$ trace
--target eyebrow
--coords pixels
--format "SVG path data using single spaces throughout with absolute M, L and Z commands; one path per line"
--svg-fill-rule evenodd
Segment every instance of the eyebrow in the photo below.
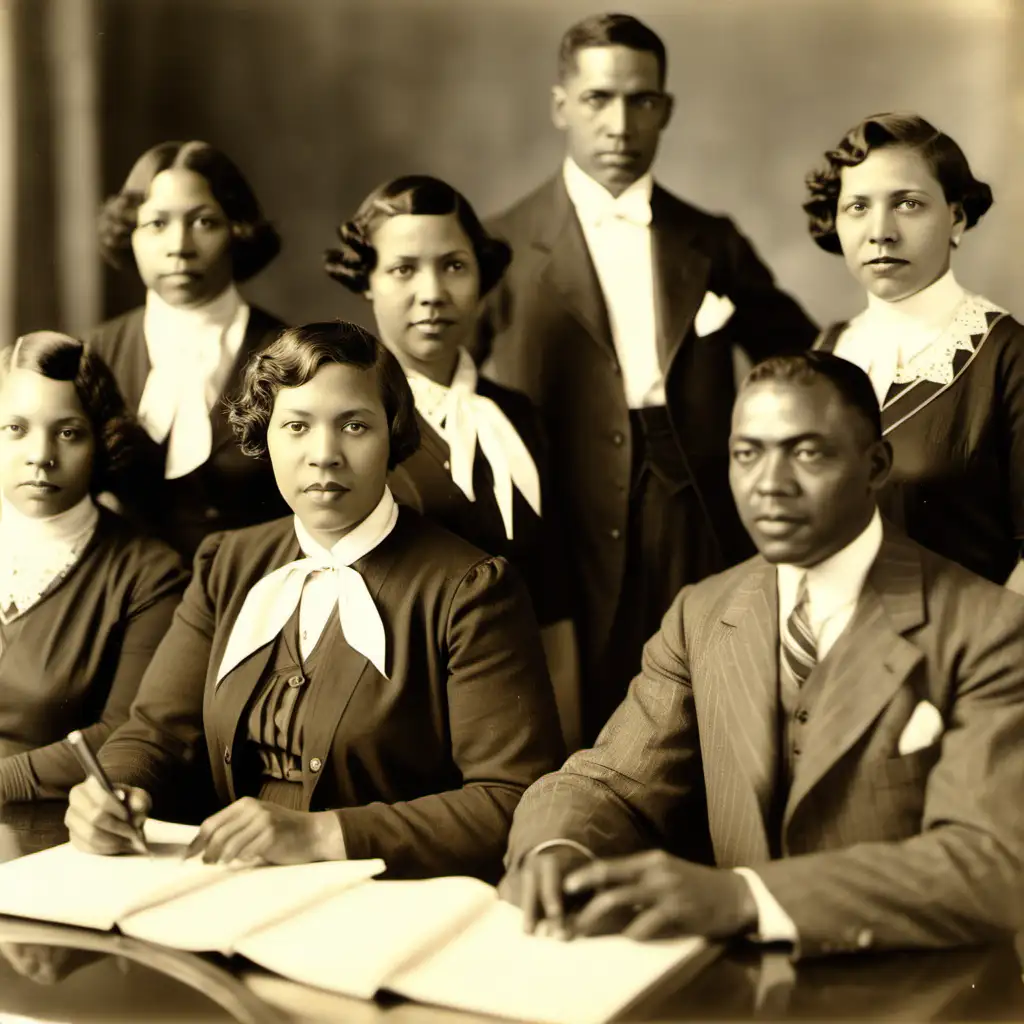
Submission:
M 471 250 L 467 249 L 455 249 L 440 254 L 435 258 L 445 259 L 457 256 L 467 256 L 471 254 Z M 388 263 L 393 263 L 399 261 L 405 261 L 414 262 L 424 258 L 421 254 L 411 255 L 399 255 L 393 257 Z
M 213 204 L 203 203 L 189 208 L 184 211 L 185 215 L 193 215 L 202 211 L 208 211 L 217 212 Z M 142 203 L 139 208 L 140 213 L 144 211 L 148 214 L 163 213 L 175 212 L 164 207 L 147 207 L 147 203 Z
M 331 418 L 338 420 L 338 419 L 345 419 L 359 415 L 368 416 L 377 415 L 378 410 L 368 407 L 359 407 L 346 410 Z M 303 409 L 291 407 L 286 407 L 275 411 L 280 415 L 286 415 L 312 419 L 316 418 L 317 414 Z
M 886 194 L 894 198 L 902 198 L 916 193 L 930 195 L 931 193 L 928 188 L 913 188 L 901 189 Z M 844 197 L 848 199 L 858 199 L 869 198 L 868 194 L 862 193 L 845 193 Z
M 741 435 L 730 438 L 730 444 L 743 443 L 764 447 L 769 444 L 780 446 L 794 446 L 806 441 L 827 442 L 825 436 L 817 432 L 810 431 L 800 434 L 773 440 L 766 442 L 765 439 Z
M 617 95 L 623 95 L 627 98 L 631 99 L 638 98 L 661 98 L 667 94 L 661 90 L 641 90 L 625 92 L 620 92 L 616 90 L 604 88 L 592 88 L 584 90 L 581 95 L 586 96 L 606 97 Z

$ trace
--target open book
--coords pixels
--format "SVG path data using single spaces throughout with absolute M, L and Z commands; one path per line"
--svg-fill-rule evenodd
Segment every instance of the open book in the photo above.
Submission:
M 370 998 L 383 989 L 419 1001 L 479 1013 L 550 1024 L 601 1024 L 625 1009 L 667 974 L 686 965 L 694 969 L 713 953 L 702 938 L 688 938 L 642 943 L 614 936 L 565 941 L 524 934 L 520 910 L 499 900 L 495 888 L 472 878 L 450 877 L 418 881 L 373 880 L 385 867 L 377 860 L 234 869 L 183 860 L 181 853 L 196 829 L 149 820 L 145 831 L 155 856 L 97 857 L 65 845 L 0 865 L 0 912 L 99 929 L 118 927 L 123 934 L 179 949 L 241 955 L 269 970 L 292 980 L 349 996 Z

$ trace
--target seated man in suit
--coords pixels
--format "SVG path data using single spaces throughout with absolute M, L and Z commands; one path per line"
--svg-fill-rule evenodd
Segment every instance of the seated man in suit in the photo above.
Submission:
M 793 943 L 796 957 L 867 948 L 934 947 L 982 942 L 1021 928 L 1024 843 L 1024 600 L 907 539 L 878 517 L 875 498 L 892 465 L 871 383 L 861 370 L 823 352 L 763 362 L 744 381 L 733 413 L 729 478 L 742 520 L 761 554 L 681 592 L 644 650 L 641 672 L 595 744 L 529 788 L 515 814 L 502 892 L 525 908 L 528 923 L 584 935 L 612 929 L 645 938 L 675 931 L 723 938 L 744 935 Z M 584 902 L 573 918 L 566 914 L 570 897 Z

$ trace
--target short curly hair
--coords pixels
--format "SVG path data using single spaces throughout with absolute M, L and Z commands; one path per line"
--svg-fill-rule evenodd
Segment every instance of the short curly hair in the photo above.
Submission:
M 106 491 L 121 494 L 130 479 L 145 438 L 142 428 L 128 410 L 112 373 L 103 360 L 82 341 L 58 332 L 43 330 L 20 336 L 13 345 L 0 352 L 0 377 L 13 369 L 27 369 L 51 380 L 72 382 L 91 427 L 96 442 L 89 490 L 94 495 Z
M 816 243 L 828 253 L 842 254 L 835 224 L 842 171 L 845 167 L 857 166 L 875 149 L 891 146 L 906 146 L 919 152 L 941 185 L 947 202 L 960 204 L 965 214 L 965 230 L 973 227 L 993 204 L 992 188 L 974 177 L 965 154 L 953 139 L 916 114 L 883 113 L 867 117 L 847 132 L 835 148 L 826 152 L 824 168 L 810 173 L 805 180 L 810 198 L 802 205 L 809 217 L 809 232 Z
M 269 347 L 251 357 L 244 370 L 240 390 L 227 402 L 229 421 L 244 453 L 261 459 L 267 456 L 267 431 L 277 395 L 281 389 L 298 387 L 309 382 L 324 365 L 335 363 L 375 370 L 390 433 L 389 469 L 393 469 L 419 449 L 420 438 L 413 397 L 405 374 L 394 355 L 372 334 L 356 324 L 339 320 L 313 323 L 286 329 Z
M 472 245 L 479 267 L 481 296 L 485 295 L 500 282 L 512 258 L 512 251 L 508 243 L 488 235 L 466 197 L 444 181 L 426 175 L 411 175 L 394 179 L 374 189 L 361 204 L 354 217 L 336 228 L 342 246 L 326 250 L 324 266 L 327 274 L 357 294 L 363 295 L 369 287 L 369 277 L 377 264 L 377 252 L 372 242 L 373 231 L 383 222 L 398 215 L 440 215 L 455 214 Z
M 276 229 L 264 218 L 255 194 L 237 166 L 221 151 L 202 141 L 172 141 L 159 144 L 146 151 L 134 164 L 119 192 L 109 197 L 101 208 L 98 227 L 100 248 L 105 260 L 119 270 L 135 265 L 130 239 L 137 226 L 138 209 L 145 199 L 155 177 L 162 171 L 179 168 L 193 171 L 207 180 L 212 194 L 223 210 L 230 223 L 232 236 L 231 251 L 234 281 L 245 281 L 266 267 L 280 251 L 281 241 Z

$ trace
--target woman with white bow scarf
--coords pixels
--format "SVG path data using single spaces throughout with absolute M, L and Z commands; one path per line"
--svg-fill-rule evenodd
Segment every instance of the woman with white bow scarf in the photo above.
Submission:
M 420 175 L 401 177 L 377 187 L 364 201 L 352 220 L 339 226 L 340 248 L 327 251 L 325 265 L 328 275 L 371 302 L 380 336 L 405 370 L 414 397 L 422 442 L 419 451 L 394 471 L 389 482 L 397 501 L 415 508 L 487 552 L 505 557 L 522 573 L 542 629 L 567 745 L 578 747 L 578 677 L 574 634 L 570 622 L 565 553 L 547 496 L 546 444 L 539 413 L 525 395 L 480 377 L 467 347 L 474 342 L 482 298 L 500 281 L 511 258 L 509 246 L 487 234 L 466 198 L 442 180 Z
M 559 765 L 564 751 L 537 627 L 523 586 L 503 559 L 489 556 L 411 510 L 398 507 L 386 485 L 388 472 L 414 452 L 419 441 L 412 396 L 397 360 L 369 332 L 340 321 L 291 329 L 250 362 L 230 416 L 245 451 L 268 457 L 292 517 L 207 538 L 196 555 L 195 575 L 173 624 L 144 678 L 129 721 L 106 744 L 99 757 L 113 781 L 127 786 L 138 815 L 174 789 L 179 769 L 207 748 L 220 809 L 201 825 L 197 846 L 209 861 L 265 860 L 274 863 L 382 857 L 392 876 L 464 874 L 497 879 L 513 810 L 528 784 Z M 67 820 L 73 842 L 95 853 L 127 851 L 131 834 L 123 806 L 90 781 L 72 791 Z
M 134 264 L 147 290 L 146 304 L 97 327 L 85 339 L 109 364 L 127 401 L 151 439 L 148 473 L 128 511 L 190 558 L 203 537 L 211 531 L 236 528 L 275 518 L 286 513 L 266 464 L 242 456 L 228 423 L 222 399 L 234 391 L 250 355 L 268 345 L 284 327 L 280 320 L 245 301 L 236 287 L 263 269 L 279 252 L 280 238 L 263 216 L 252 188 L 229 158 L 206 142 L 160 143 L 139 157 L 119 192 L 107 200 L 100 217 L 100 242 L 105 258 L 117 267 Z
M 81 730 L 97 748 L 126 719 L 146 667 L 166 631 L 188 578 L 178 556 L 164 543 L 147 537 L 93 500 L 102 491 L 115 491 L 129 467 L 136 432 L 109 370 L 79 340 L 44 330 L 23 337 L 0 355 L 0 741 L 0 802 L 59 796 L 84 777 L 79 762 L 63 739 L 70 730 Z
M 835 149 L 826 153 L 826 167 L 808 177 L 810 232 L 818 246 L 843 256 L 850 272 L 867 293 L 867 307 L 848 322 L 835 323 L 824 331 L 815 346 L 859 364 L 870 376 L 881 406 L 883 433 L 894 449 L 894 469 L 880 498 L 881 511 L 917 541 L 995 582 L 1024 594 L 1024 327 L 996 303 L 962 288 L 951 269 L 951 254 L 992 205 L 991 188 L 974 177 L 965 155 L 954 140 L 917 115 L 888 113 L 870 116 L 848 131 Z

